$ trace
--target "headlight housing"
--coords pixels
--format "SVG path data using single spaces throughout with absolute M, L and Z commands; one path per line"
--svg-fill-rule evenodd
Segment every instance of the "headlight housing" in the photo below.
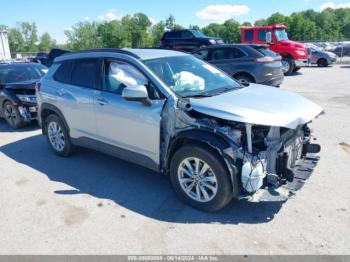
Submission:
M 18 99 L 22 101 L 23 102 L 33 103 L 37 103 L 37 100 L 35 95 L 16 95 Z
M 216 45 L 216 40 L 212 39 L 211 40 L 210 38 L 209 43 L 214 45 L 215 43 Z

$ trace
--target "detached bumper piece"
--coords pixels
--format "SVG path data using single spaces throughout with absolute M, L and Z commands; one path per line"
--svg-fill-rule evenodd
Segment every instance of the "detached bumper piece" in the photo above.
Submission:
M 36 105 L 21 105 L 17 107 L 19 108 L 18 109 L 20 114 L 24 120 L 25 122 L 29 122 L 37 119 L 37 113 L 38 109 Z

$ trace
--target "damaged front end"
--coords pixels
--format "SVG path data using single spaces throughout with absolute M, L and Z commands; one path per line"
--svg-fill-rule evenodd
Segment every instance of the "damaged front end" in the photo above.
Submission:
M 237 191 L 235 195 L 253 194 L 263 187 L 268 186 L 278 187 L 286 182 L 294 180 L 294 167 L 304 159 L 307 153 L 317 153 L 321 150 L 319 145 L 311 144 L 311 132 L 308 126 L 309 121 L 304 123 L 300 121 L 295 128 L 246 123 L 225 119 L 209 114 L 200 108 L 196 108 L 195 103 L 188 99 L 180 99 L 172 97 L 164 106 L 162 116 L 161 132 L 162 136 L 160 154 L 162 171 L 168 170 L 170 160 L 174 152 L 186 142 L 197 142 L 206 144 L 221 155 L 225 162 L 233 184 L 233 189 Z M 321 111 L 316 116 L 320 115 Z

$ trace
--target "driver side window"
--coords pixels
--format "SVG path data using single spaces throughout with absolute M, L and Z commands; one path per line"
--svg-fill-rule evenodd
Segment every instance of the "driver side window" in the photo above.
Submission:
M 160 94 L 157 90 L 140 71 L 133 66 L 129 64 L 121 62 L 111 61 L 105 61 L 105 67 L 103 79 L 103 90 L 109 92 L 119 95 L 122 95 L 123 89 L 127 86 L 133 86 L 142 85 L 146 86 L 150 99 L 159 99 L 161 98 Z

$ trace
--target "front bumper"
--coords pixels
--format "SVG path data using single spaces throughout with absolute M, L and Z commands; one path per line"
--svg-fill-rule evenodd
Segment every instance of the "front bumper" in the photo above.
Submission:
M 309 63 L 308 59 L 299 59 L 295 60 L 295 66 L 298 67 L 305 67 L 309 65 Z

